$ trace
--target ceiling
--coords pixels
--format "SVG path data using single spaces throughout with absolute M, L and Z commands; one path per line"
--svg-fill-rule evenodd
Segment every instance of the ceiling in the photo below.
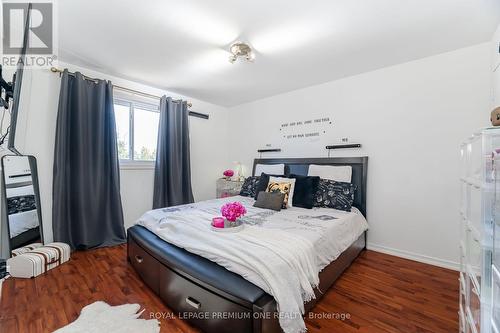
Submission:
M 142 0 L 66 0 L 58 2 L 59 58 L 63 61 L 136 81 L 223 106 L 232 106 L 308 86 L 460 48 L 490 40 L 500 18 L 500 0 L 494 0 L 270 0 Z M 257 56 L 254 63 L 228 63 L 228 46 L 235 40 L 246 41 L 254 47 Z

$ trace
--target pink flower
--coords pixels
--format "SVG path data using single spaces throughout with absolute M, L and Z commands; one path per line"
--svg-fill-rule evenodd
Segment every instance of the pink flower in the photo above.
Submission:
M 234 171 L 230 169 L 226 170 L 223 173 L 224 176 L 227 177 L 232 177 L 234 175 Z
M 221 207 L 221 214 L 229 221 L 233 222 L 240 217 L 245 215 L 247 211 L 246 210 L 244 206 L 239 202 L 234 202 L 230 203 L 227 203 Z

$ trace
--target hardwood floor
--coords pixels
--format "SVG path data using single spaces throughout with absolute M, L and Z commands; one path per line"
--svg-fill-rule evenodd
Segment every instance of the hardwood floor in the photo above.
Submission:
M 310 332 L 372 332 L 433 332 L 458 332 L 458 273 L 453 271 L 407 260 L 371 251 L 365 251 L 360 256 L 327 293 L 305 319 Z M 142 317 L 149 318 L 150 314 L 157 312 L 166 314 L 166 318 L 161 319 L 161 332 L 199 332 L 179 318 L 167 318 L 172 314 L 155 294 L 145 286 L 126 260 L 126 245 L 115 247 L 74 253 L 71 261 L 35 279 L 9 279 L 4 282 L 0 304 L 0 332 L 6 333 L 27 332 L 50 332 L 76 319 L 82 307 L 100 299 L 112 305 L 127 303 L 138 303 L 146 309 Z M 350 318 L 339 319 L 331 318 L 336 313 Z

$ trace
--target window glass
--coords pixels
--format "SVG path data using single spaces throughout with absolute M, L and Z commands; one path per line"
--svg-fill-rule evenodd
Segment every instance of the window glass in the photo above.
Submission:
M 114 105 L 116 127 L 117 137 L 118 153 L 120 159 L 130 159 L 130 108 L 131 107 L 119 104 Z
M 150 161 L 154 161 L 156 157 L 157 140 L 159 119 L 159 112 L 149 110 L 138 107 L 134 107 L 134 160 Z

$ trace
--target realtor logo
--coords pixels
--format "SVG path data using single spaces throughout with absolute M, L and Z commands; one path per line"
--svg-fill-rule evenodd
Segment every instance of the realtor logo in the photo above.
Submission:
M 23 2 L 14 2 L 4 1 L 2 5 L 3 30 L 2 37 L 2 48 L 3 46 L 2 63 L 3 66 L 16 66 L 19 61 L 23 61 L 25 66 L 30 66 L 45 67 L 52 66 L 55 59 L 55 42 L 54 34 L 55 30 L 54 19 L 54 3 L 49 1 L 29 3 Z M 25 58 L 19 57 L 23 52 L 23 47 L 25 47 Z

